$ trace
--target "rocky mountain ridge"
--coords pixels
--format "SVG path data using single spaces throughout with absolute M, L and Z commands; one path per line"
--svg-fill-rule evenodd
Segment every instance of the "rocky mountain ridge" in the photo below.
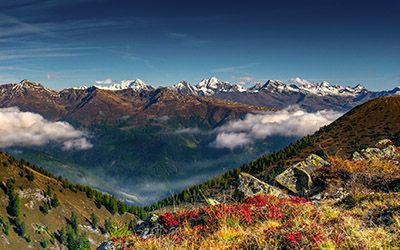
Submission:
M 157 93 L 160 91 L 171 91 L 179 94 L 183 96 L 205 97 L 257 106 L 280 109 L 295 105 L 312 112 L 324 109 L 331 109 L 337 111 L 345 112 L 358 105 L 375 98 L 386 96 L 392 96 L 400 94 L 400 88 L 396 87 L 391 90 L 375 91 L 370 91 L 363 86 L 358 84 L 353 87 L 336 85 L 332 85 L 328 82 L 324 81 L 320 83 L 313 83 L 303 79 L 295 78 L 285 82 L 278 80 L 269 80 L 265 83 L 259 82 L 250 87 L 240 84 L 232 84 L 213 77 L 201 81 L 197 84 L 191 84 L 185 81 L 180 82 L 171 86 L 163 87 L 154 87 L 145 83 L 141 79 L 123 81 L 106 85 L 95 84 L 91 87 L 84 87 L 66 89 L 59 92 L 61 93 L 65 92 L 94 91 L 99 90 L 106 91 L 111 95 L 120 95 L 122 94 L 131 99 L 134 95 L 144 97 L 149 95 L 149 93 Z M 50 93 L 57 94 L 53 91 L 47 89 Z M 22 87 L 21 83 L 13 85 Z M 22 82 L 31 82 L 25 80 Z M 126 93 L 130 93 L 129 97 Z
M 168 88 L 161 88 L 155 89 L 138 80 L 124 82 L 120 85 L 107 88 L 95 86 L 87 88 L 71 88 L 58 91 L 49 89 L 40 84 L 28 80 L 24 80 L 19 83 L 13 84 L 0 85 L 0 107 L 8 107 L 17 106 L 23 111 L 29 111 L 38 113 L 49 119 L 75 121 L 82 124 L 111 123 L 124 122 L 133 125 L 137 123 L 164 116 L 196 117 L 203 120 L 211 126 L 215 126 L 227 119 L 236 119 L 248 113 L 264 109 L 252 105 L 233 103 L 229 101 L 219 100 L 193 95 L 182 95 Z

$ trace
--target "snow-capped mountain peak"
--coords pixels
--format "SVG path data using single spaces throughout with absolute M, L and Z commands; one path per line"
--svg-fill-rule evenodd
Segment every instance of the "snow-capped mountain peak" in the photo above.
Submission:
M 154 88 L 146 84 L 140 79 L 135 79 L 137 80 L 124 80 L 119 83 L 114 83 L 110 85 L 93 85 L 97 88 L 107 90 L 117 90 L 132 89 L 136 91 L 147 90 L 152 90 Z
M 332 85 L 330 83 L 326 81 L 322 81 L 319 85 L 318 83 L 318 87 L 324 88 L 328 88 Z
M 29 80 L 25 79 L 19 82 L 20 83 L 15 84 L 15 87 L 43 87 L 40 83 L 36 83 L 36 82 Z
M 359 84 L 358 84 L 354 87 L 353 88 L 354 90 L 359 91 L 366 91 L 367 90 L 363 85 Z
M 211 78 L 202 80 L 198 83 L 197 87 L 206 87 L 212 89 L 218 89 L 219 87 L 229 83 L 222 81 L 215 77 L 211 77 Z
M 236 84 L 232 86 L 231 90 L 235 92 L 246 92 L 247 90 L 246 88 L 239 84 Z
M 168 88 L 174 90 L 180 94 L 186 94 L 197 95 L 198 90 L 196 87 L 185 81 L 182 81 Z
M 285 92 L 298 92 L 298 87 L 295 85 L 290 85 L 286 84 L 282 81 L 278 80 L 268 80 L 262 87 L 258 89 L 258 91 L 263 90 L 263 91 L 275 93 L 276 92 L 280 93 Z
M 256 83 L 251 87 L 246 90 L 249 92 L 255 93 L 259 92 L 259 91 L 263 86 L 264 84 L 261 82 L 257 82 L 259 83 Z
M 299 77 L 295 77 L 297 78 L 291 78 L 288 82 L 289 85 L 305 86 L 309 87 L 314 85 L 315 84 L 307 80 L 303 79 Z
M 51 93 L 55 93 L 55 91 L 45 87 L 39 83 L 29 80 L 25 79 L 17 83 L 15 83 L 12 88 L 14 92 L 22 92 L 29 89 L 31 90 L 35 89 L 35 90 L 51 92 Z
M 199 91 L 200 96 L 201 95 L 211 95 L 217 92 L 227 92 L 231 90 L 232 89 L 232 85 L 228 82 L 222 81 L 215 77 L 212 77 L 208 79 L 204 79 L 197 84 L 196 87 Z
M 134 80 L 123 80 L 120 85 L 122 89 L 126 89 L 131 88 L 137 90 L 147 89 L 148 87 L 141 79 L 138 79 Z

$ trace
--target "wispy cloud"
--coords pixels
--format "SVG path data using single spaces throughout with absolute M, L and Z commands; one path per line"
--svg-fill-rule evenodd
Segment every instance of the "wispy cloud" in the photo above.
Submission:
M 52 79 L 56 78 L 57 74 L 53 72 L 48 72 L 47 75 L 47 79 L 50 80 L 54 80 Z
M 260 64 L 261 63 L 251 63 L 249 64 L 238 65 L 232 66 L 224 67 L 212 69 L 210 72 L 213 73 L 230 73 L 239 72 L 240 74 L 240 71 L 245 70 L 251 68 Z
M 32 34 L 36 34 L 40 33 L 45 34 L 49 32 L 42 28 L 38 25 L 35 25 L 24 22 L 16 18 L 9 16 L 1 14 L 0 15 L 0 38 L 8 38 L 12 37 L 23 36 Z
M 189 37 L 189 35 L 187 34 L 181 33 L 177 33 L 171 32 L 173 33 L 169 33 L 168 36 L 171 38 L 181 39 L 185 39 Z
M 261 82 L 261 80 L 257 79 L 258 78 L 251 76 L 247 75 L 245 76 L 241 76 L 233 77 L 234 81 L 238 84 L 244 85 L 249 84 L 253 84 L 259 82 Z
M 198 47 L 203 45 L 209 43 L 209 41 L 204 39 L 198 38 L 192 35 L 185 33 L 180 33 L 172 32 L 167 34 L 167 37 L 174 39 L 181 42 L 181 43 L 185 45 L 190 46 Z
M 144 19 L 132 17 L 130 18 L 118 18 L 120 17 L 104 19 L 90 19 L 68 20 L 53 22 L 39 22 L 27 21 L 3 14 L 0 14 L 0 39 L 7 39 L 18 37 L 33 35 L 43 35 L 56 38 L 67 38 L 73 34 L 91 31 L 110 29 L 119 29 L 127 27 L 140 26 L 145 26 L 157 22 L 157 19 Z
M 122 53 L 122 58 L 127 59 L 125 60 L 135 61 L 141 63 L 147 67 L 148 68 L 158 72 L 161 71 L 149 60 L 131 53 L 124 53 L 123 55 Z
M 99 2 L 99 0 L 73 0 L 75 1 L 67 0 L 56 0 L 58 1 L 50 0 L 27 0 L 9 1 L 5 0 L 0 3 L 0 8 L 4 11 L 10 10 L 17 11 L 29 11 L 27 10 L 33 11 L 44 10 L 53 8 L 58 7 L 64 7 L 68 5 L 76 5 L 84 3 L 93 2 Z
M 21 66 L 0 66 L 0 71 L 21 71 L 28 72 L 41 73 L 45 71 L 38 69 L 37 69 Z
M 98 47 L 90 47 L 84 46 L 82 47 L 57 47 L 49 48 L 51 47 L 43 48 L 28 48 L 18 49 L 6 50 L 0 51 L 0 61 L 18 59 L 24 59 L 33 58 L 37 59 L 39 58 L 62 57 L 68 57 L 81 56 L 91 54 L 92 50 L 98 49 Z

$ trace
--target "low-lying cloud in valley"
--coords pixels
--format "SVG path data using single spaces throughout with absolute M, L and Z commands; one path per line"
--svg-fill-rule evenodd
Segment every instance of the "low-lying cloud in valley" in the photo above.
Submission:
M 314 133 L 321 127 L 329 124 L 342 115 L 342 113 L 330 110 L 323 110 L 312 113 L 308 112 L 297 107 L 291 107 L 275 112 L 269 112 L 261 114 L 249 114 L 242 120 L 232 121 L 217 129 L 217 135 L 215 140 L 212 145 L 217 148 L 226 148 L 233 149 L 251 144 L 260 139 L 264 139 L 271 136 L 295 136 L 302 137 Z
M 91 148 L 93 145 L 89 142 L 85 133 L 76 129 L 67 122 L 52 122 L 47 120 L 38 114 L 30 112 L 23 112 L 14 106 L 10 108 L 0 108 L 0 148 L 3 148 L 15 146 L 44 146 L 51 142 L 60 144 L 63 150 L 83 150 Z

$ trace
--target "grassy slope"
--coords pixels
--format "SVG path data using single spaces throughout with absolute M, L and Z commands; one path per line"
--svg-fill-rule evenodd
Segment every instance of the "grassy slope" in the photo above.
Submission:
M 13 229 L 10 230 L 10 235 L 6 236 L 3 232 L 0 232 L 0 249 L 26 249 L 28 245 L 34 249 L 40 249 L 40 242 L 46 239 L 49 241 L 50 235 L 46 233 L 42 235 L 34 231 L 35 225 L 39 225 L 48 226 L 48 232 L 51 234 L 60 229 L 66 224 L 66 218 L 70 217 L 72 212 L 78 215 L 78 222 L 82 225 L 81 232 L 85 232 L 92 242 L 91 246 L 94 250 L 105 237 L 103 234 L 89 230 L 90 223 L 89 223 L 91 212 L 95 213 L 99 219 L 99 225 L 103 225 L 105 219 L 110 218 L 128 221 L 134 216 L 130 213 L 123 216 L 113 215 L 104 208 L 98 209 L 93 200 L 88 198 L 85 193 L 80 191 L 74 192 L 67 188 L 63 188 L 62 182 L 44 175 L 36 171 L 32 170 L 34 177 L 33 181 L 29 181 L 24 170 L 28 166 L 18 167 L 18 162 L 12 162 L 11 158 L 4 154 L 0 154 L 0 182 L 4 183 L 8 179 L 12 178 L 16 180 L 15 189 L 21 200 L 21 220 L 25 222 L 27 235 L 31 237 L 32 241 L 28 244 L 25 239 L 19 237 Z M 59 206 L 50 210 L 48 214 L 43 214 L 38 207 L 44 202 L 38 197 L 42 197 L 42 193 L 46 191 L 48 186 L 52 188 L 52 193 L 57 195 L 60 202 Z M 6 192 L 0 191 L 0 216 L 4 219 L 8 220 L 8 216 L 6 208 L 10 202 Z M 60 244 L 56 240 L 56 246 Z
M 286 166 L 302 160 L 312 153 L 322 153 L 326 155 L 347 158 L 351 156 L 353 152 L 368 147 L 373 146 L 380 139 L 390 138 L 396 144 L 400 144 L 400 96 L 378 98 L 356 107 L 328 126 L 321 128 L 318 132 L 311 136 L 312 143 L 302 148 L 292 156 L 285 159 L 284 163 Z M 259 177 L 268 173 L 269 169 L 267 171 L 253 173 Z
M 376 99 L 368 102 L 355 108 L 315 135 L 316 140 L 313 146 L 302 151 L 300 156 L 303 156 L 312 150 L 313 147 L 319 147 L 331 155 L 337 155 L 347 157 L 356 150 L 374 145 L 378 139 L 389 138 L 398 143 L 400 136 L 400 96 L 395 96 L 391 97 L 385 97 Z

